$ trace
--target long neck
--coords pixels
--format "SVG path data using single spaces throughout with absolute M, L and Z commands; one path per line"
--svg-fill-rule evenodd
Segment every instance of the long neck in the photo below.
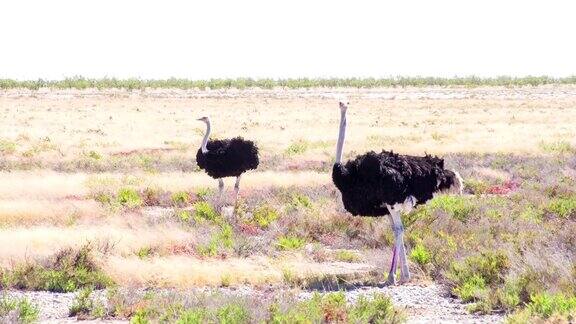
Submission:
M 345 136 L 346 128 L 346 111 L 341 111 L 341 116 L 339 132 L 338 140 L 336 150 L 336 164 L 340 164 L 342 160 L 343 148 Z
M 202 142 L 201 149 L 202 153 L 206 153 L 208 152 L 207 145 L 208 140 L 210 135 L 211 129 L 210 121 L 207 121 L 206 123 L 207 127 L 205 136 L 204 137 Z

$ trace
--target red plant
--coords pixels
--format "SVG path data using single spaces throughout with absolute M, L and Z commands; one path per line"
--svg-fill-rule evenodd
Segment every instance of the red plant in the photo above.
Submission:
M 513 180 L 509 180 L 500 185 L 495 185 L 488 188 L 487 192 L 490 194 L 504 195 L 509 193 L 515 190 L 519 187 L 519 183 L 517 181 Z

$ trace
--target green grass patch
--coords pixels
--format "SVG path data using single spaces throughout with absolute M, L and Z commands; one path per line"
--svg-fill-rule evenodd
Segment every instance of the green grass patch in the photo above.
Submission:
M 555 198 L 550 201 L 547 206 L 547 210 L 563 218 L 567 218 L 573 216 L 576 211 L 576 196 L 570 197 L 563 197 Z
M 338 251 L 337 251 L 335 256 L 337 261 L 352 263 L 360 261 L 360 257 L 356 252 L 347 250 L 340 250 Z
M 172 193 L 171 198 L 172 203 L 176 206 L 183 206 L 187 205 L 190 201 L 190 197 L 188 193 L 184 191 L 179 191 L 181 192 L 176 192 Z
M 15 153 L 17 147 L 15 142 L 8 140 L 4 139 L 0 139 L 0 153 L 2 154 L 9 155 Z
M 467 179 L 465 180 L 464 181 L 464 187 L 473 194 L 478 195 L 483 194 L 487 192 L 490 186 L 485 182 L 480 180 L 474 179 Z
M 271 223 L 277 220 L 279 217 L 278 211 L 272 207 L 266 204 L 264 204 L 255 209 L 252 216 L 252 222 L 256 224 L 261 228 L 265 229 L 269 227 Z
M 143 200 L 141 198 L 139 194 L 135 189 L 129 188 L 121 188 L 118 192 L 117 196 L 117 200 L 119 204 L 125 207 L 131 208 L 135 208 L 140 206 L 143 204 Z
M 202 201 L 201 202 L 197 202 L 192 206 L 194 211 L 193 217 L 195 221 L 200 223 L 204 221 L 208 221 L 218 223 L 221 221 L 221 217 L 208 202 Z
M 472 214 L 475 210 L 475 206 L 465 197 L 450 195 L 442 195 L 434 198 L 429 204 L 429 208 L 435 209 L 439 209 L 447 213 L 454 218 L 463 222 L 467 221 Z
M 541 149 L 545 152 L 562 154 L 567 153 L 572 153 L 576 151 L 572 144 L 566 141 L 561 140 L 563 141 L 549 142 L 540 142 L 539 145 Z
M 195 193 L 198 199 L 204 200 L 212 193 L 212 189 L 208 188 L 198 188 Z
M 301 248 L 305 245 L 306 241 L 302 238 L 294 236 L 282 236 L 277 239 L 277 243 L 276 244 L 278 249 L 281 250 L 296 250 Z
M 308 141 L 304 140 L 299 140 L 295 142 L 294 142 L 288 146 L 285 150 L 285 154 L 289 156 L 293 156 L 302 154 L 306 152 L 309 148 L 310 147 L 310 143 Z

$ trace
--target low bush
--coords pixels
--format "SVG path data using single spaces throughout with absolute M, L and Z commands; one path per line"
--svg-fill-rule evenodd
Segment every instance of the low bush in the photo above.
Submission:
M 576 296 L 568 297 L 562 294 L 538 293 L 539 294 L 532 295 L 528 304 L 525 309 L 522 309 L 512 314 L 506 319 L 507 323 L 514 324 L 538 322 L 563 323 L 573 323 L 576 319 Z
M 31 304 L 27 298 L 11 298 L 5 295 L 0 296 L 0 322 L 5 323 L 3 322 L 9 323 L 15 320 L 21 323 L 32 323 L 37 321 L 39 313 L 39 309 L 35 305 Z M 14 312 L 15 317 L 8 317 Z
M 112 280 L 100 270 L 94 261 L 92 254 L 92 250 L 90 246 L 86 245 L 78 250 L 68 249 L 64 249 L 48 260 L 45 265 L 28 263 L 16 266 L 14 269 L 4 274 L 3 282 L 9 287 L 18 289 L 35 290 L 45 290 L 55 292 L 71 292 L 85 287 L 89 287 L 95 289 L 102 289 L 107 287 L 113 285 Z
M 477 306 L 490 309 L 495 302 L 491 299 L 495 298 L 491 294 L 492 289 L 496 290 L 501 285 L 504 283 L 504 277 L 510 266 L 509 261 L 507 256 L 501 252 L 483 252 L 477 255 L 470 256 L 461 261 L 453 263 L 449 271 L 448 276 L 453 285 L 452 292 L 462 300 L 468 302 L 481 302 Z M 482 308 L 477 308 L 474 310 L 482 310 Z

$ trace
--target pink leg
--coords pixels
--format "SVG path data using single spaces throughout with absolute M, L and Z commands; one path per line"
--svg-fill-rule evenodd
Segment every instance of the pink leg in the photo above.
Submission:
M 394 244 L 393 246 L 392 252 L 391 265 L 390 272 L 391 274 L 394 270 L 393 267 L 396 262 L 396 249 Z
M 391 266 L 387 281 L 386 282 L 387 284 L 394 285 L 395 283 L 395 274 L 397 266 L 398 256 L 398 250 L 396 244 L 393 245 L 392 255 Z

